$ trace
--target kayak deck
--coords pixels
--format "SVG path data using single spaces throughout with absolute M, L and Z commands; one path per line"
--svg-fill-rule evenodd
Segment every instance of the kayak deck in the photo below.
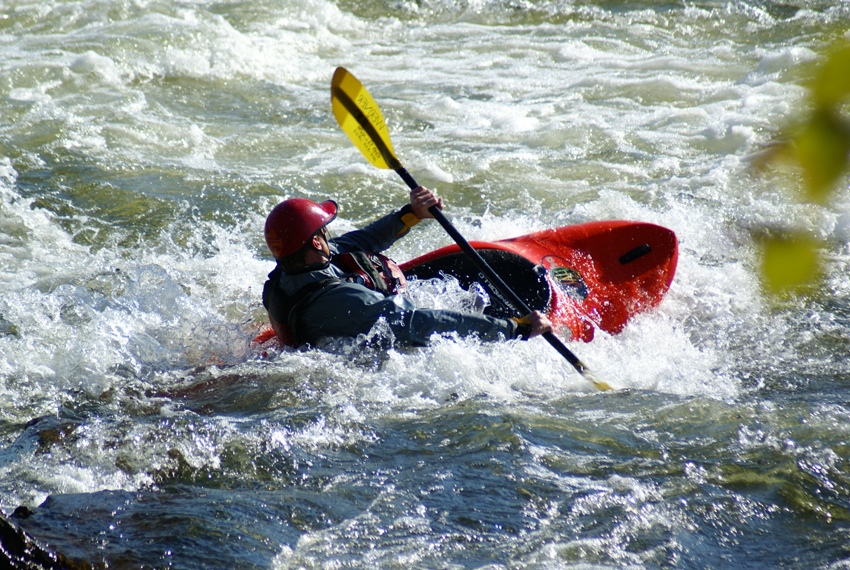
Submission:
M 653 224 L 625 221 L 601 221 L 550 229 L 514 238 L 490 242 L 469 242 L 508 285 L 533 309 L 545 312 L 555 325 L 568 328 L 574 340 L 592 341 L 596 327 L 611 334 L 619 333 L 631 318 L 658 305 L 671 284 L 677 264 L 678 244 L 674 231 Z M 464 288 L 478 281 L 490 294 L 492 304 L 484 312 L 499 317 L 517 316 L 516 312 L 486 279 L 457 245 L 450 245 L 401 264 L 402 271 L 414 278 L 430 278 L 445 273 L 456 277 Z

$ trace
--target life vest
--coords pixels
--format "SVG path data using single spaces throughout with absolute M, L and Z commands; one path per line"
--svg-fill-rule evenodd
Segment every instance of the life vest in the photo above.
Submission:
M 382 293 L 387 296 L 402 292 L 406 285 L 406 278 L 397 264 L 389 258 L 379 253 L 359 252 L 348 252 L 332 255 L 330 262 L 346 273 L 346 280 L 362 284 L 368 288 Z
M 346 274 L 340 278 L 330 278 L 308 284 L 291 295 L 285 295 L 278 285 L 283 272 L 280 264 L 268 275 L 268 279 L 264 285 L 262 297 L 264 306 L 270 314 L 275 332 L 283 345 L 296 346 L 303 344 L 295 325 L 298 307 L 313 293 L 333 283 L 348 282 L 357 283 L 388 296 L 402 292 L 406 284 L 406 278 L 398 265 L 391 259 L 379 253 L 367 252 L 346 252 L 331 256 L 330 262 Z

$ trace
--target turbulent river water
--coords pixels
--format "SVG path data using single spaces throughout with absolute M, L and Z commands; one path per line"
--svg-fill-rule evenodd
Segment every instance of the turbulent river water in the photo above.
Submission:
M 798 175 L 783 167 L 755 173 L 752 158 L 805 110 L 807 83 L 830 43 L 848 32 L 850 5 L 837 1 L 776 0 L 663 2 L 614 0 L 2 0 L 0 12 L 0 510 L 42 548 L 97 568 L 695 568 L 850 568 L 850 203 L 845 182 L 828 205 L 816 206 L 797 200 Z M 326 350 L 255 352 L 250 342 L 265 317 L 259 294 L 273 264 L 261 236 L 265 215 L 283 197 L 335 198 L 342 207 L 334 232 L 357 228 L 406 201 L 406 187 L 393 173 L 370 167 L 339 129 L 330 110 L 330 80 L 337 65 L 353 71 L 382 106 L 399 157 L 416 179 L 445 198 L 447 215 L 467 239 L 496 239 L 589 220 L 626 219 L 654 222 L 677 232 L 681 256 L 673 286 L 658 308 L 633 320 L 622 333 L 568 346 L 617 391 L 597 393 L 541 339 L 498 344 L 437 338 L 429 348 L 380 350 L 345 344 Z M 824 241 L 824 280 L 806 295 L 779 299 L 765 295 L 760 281 L 758 237 L 770 229 L 802 226 Z M 400 262 L 451 242 L 438 224 L 422 223 L 389 252 Z M 445 291 L 423 291 L 433 304 L 451 305 L 459 294 L 448 282 Z

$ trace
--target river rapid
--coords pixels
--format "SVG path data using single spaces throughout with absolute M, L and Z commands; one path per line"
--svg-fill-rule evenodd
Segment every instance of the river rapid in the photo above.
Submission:
M 848 32 L 850 4 L 835 1 L 414 0 L 2 0 L 0 18 L 0 510 L 45 549 L 98 568 L 850 568 L 850 201 L 845 180 L 827 205 L 798 202 L 799 175 L 786 167 L 754 172 L 752 159 L 806 109 L 807 84 L 828 45 Z M 324 350 L 255 350 L 250 342 L 265 319 L 259 293 L 273 264 L 261 236 L 266 213 L 284 197 L 334 198 L 342 208 L 333 232 L 351 230 L 406 202 L 406 188 L 393 172 L 373 169 L 340 131 L 330 109 L 330 81 L 336 66 L 345 66 L 366 85 L 384 112 L 399 157 L 417 180 L 444 197 L 446 214 L 467 239 L 492 240 L 590 220 L 627 219 L 656 223 L 677 232 L 681 258 L 672 287 L 658 308 L 633 320 L 622 333 L 568 346 L 617 391 L 597 392 L 542 340 L 490 344 L 448 338 L 418 349 L 339 344 Z M 760 279 L 758 238 L 772 228 L 804 227 L 825 242 L 823 281 L 806 295 L 778 299 L 765 294 Z M 438 224 L 426 221 L 388 252 L 401 262 L 451 242 Z M 454 307 L 464 295 L 449 283 L 419 292 L 421 302 Z

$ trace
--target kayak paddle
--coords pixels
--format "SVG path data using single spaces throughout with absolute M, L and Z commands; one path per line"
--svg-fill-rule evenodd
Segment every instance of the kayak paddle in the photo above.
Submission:
M 332 80 L 331 93 L 333 112 L 341 128 L 370 163 L 381 169 L 392 169 L 401 177 L 411 190 L 417 188 L 418 184 L 395 156 L 387 127 L 380 109 L 370 94 L 355 76 L 342 67 L 337 67 Z M 429 211 L 496 290 L 504 296 L 522 316 L 532 312 L 527 305 L 498 275 L 456 229 L 437 206 L 432 206 Z M 542 335 L 583 377 L 599 390 L 611 390 L 611 386 L 594 375 L 580 359 L 567 348 L 552 331 Z

